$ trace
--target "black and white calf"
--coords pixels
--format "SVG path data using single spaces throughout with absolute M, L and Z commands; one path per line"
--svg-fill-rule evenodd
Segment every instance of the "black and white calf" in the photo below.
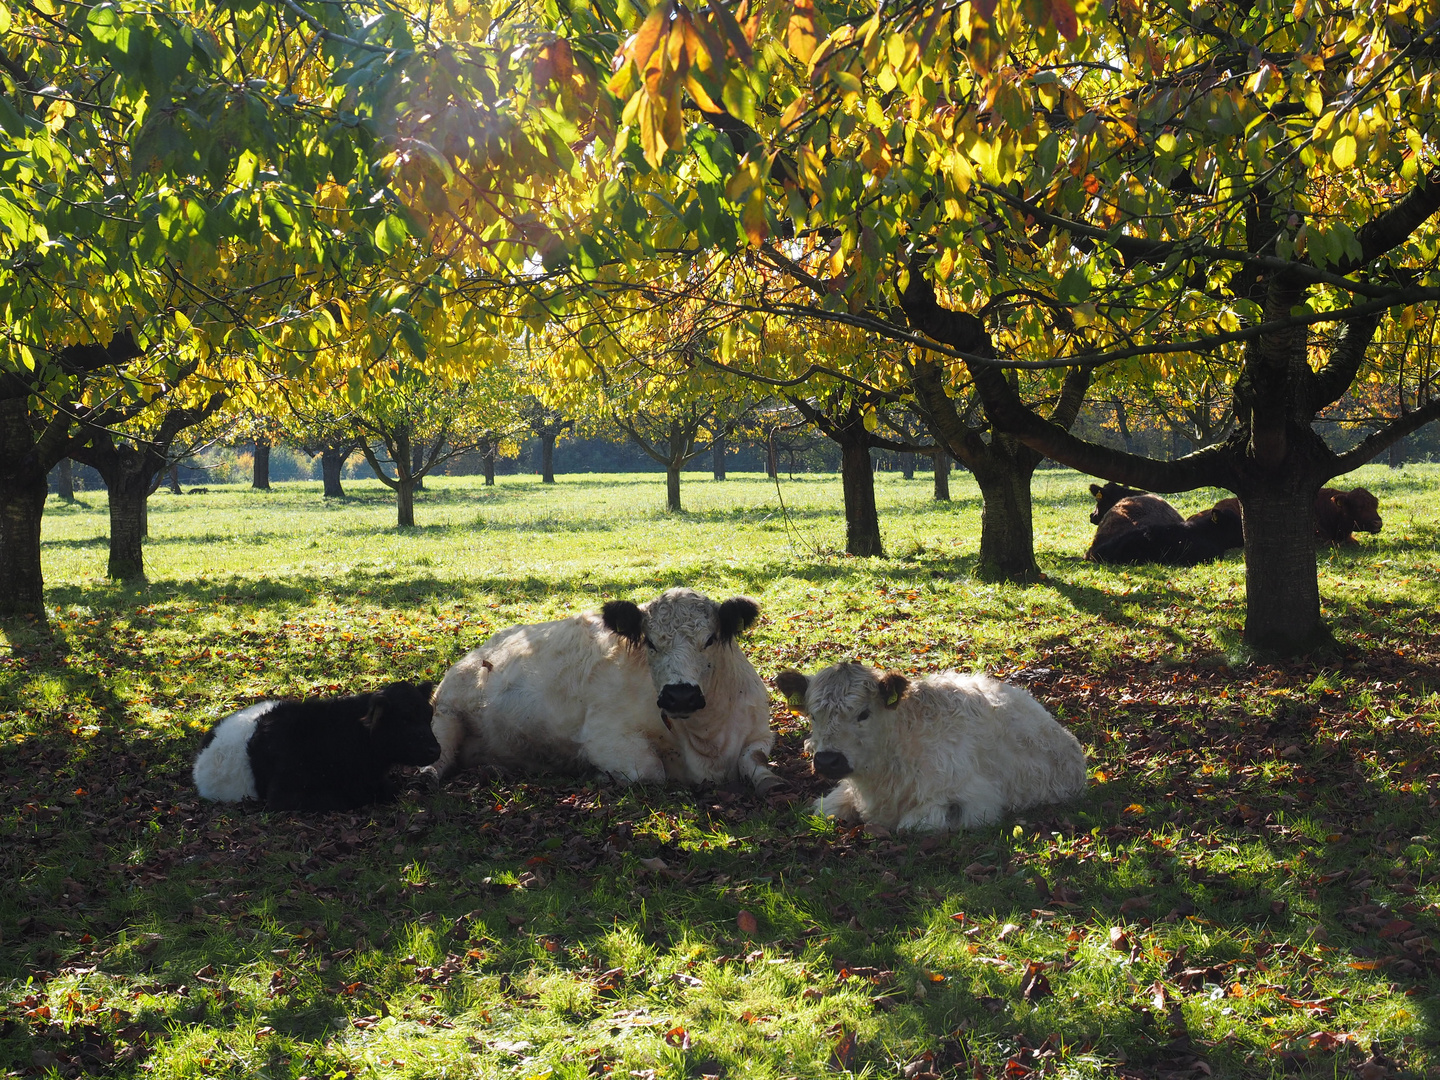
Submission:
M 393 683 L 376 692 L 334 699 L 263 701 L 227 716 L 206 734 L 192 773 L 201 797 L 226 803 L 257 797 L 271 810 L 341 810 L 393 799 L 396 790 L 387 777 L 392 765 L 426 765 L 435 759 L 440 748 L 431 730 L 431 684 Z
M 930 831 L 980 826 L 997 821 L 1007 811 L 1074 798 L 1086 787 L 1087 771 L 1082 746 L 1026 691 L 986 676 L 946 672 L 913 682 L 897 672 L 886 674 L 860 663 L 840 663 L 809 677 L 789 669 L 774 680 L 793 708 L 810 716 L 814 772 L 841 783 L 816 803 L 816 813 L 872 823 L 891 829 Z

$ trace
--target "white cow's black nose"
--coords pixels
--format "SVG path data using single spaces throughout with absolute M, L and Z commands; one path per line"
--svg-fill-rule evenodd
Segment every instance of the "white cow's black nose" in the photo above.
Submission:
M 853 768 L 844 754 L 837 751 L 826 751 L 816 754 L 813 760 L 814 771 L 825 778 L 838 780 L 846 777 L 853 772 Z
M 667 684 L 662 690 L 657 701 L 658 707 L 665 712 L 678 715 L 687 715 L 702 710 L 705 706 L 706 700 L 702 691 L 696 684 Z

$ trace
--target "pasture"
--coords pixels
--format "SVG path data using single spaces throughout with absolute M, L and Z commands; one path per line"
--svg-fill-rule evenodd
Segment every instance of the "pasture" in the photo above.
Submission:
M 0 1069 L 9 1075 L 152 1077 L 816 1077 L 820 1075 L 1014 1077 L 1440 1076 L 1440 766 L 1435 757 L 1440 725 L 1440 466 L 1368 467 L 1340 482 L 1378 493 L 1385 531 L 1321 556 L 1321 591 L 1340 646 L 1307 663 L 1267 663 L 1239 651 L 1244 569 L 1239 557 L 1192 569 L 1096 567 L 1079 559 L 1090 537 L 1088 479 L 1060 470 L 1036 474 L 1036 548 L 1047 581 L 1024 589 L 973 578 L 980 504 L 966 473 L 952 476 L 953 503 L 931 503 L 929 478 L 876 477 L 887 559 L 844 558 L 839 478 L 805 475 L 774 484 L 758 476 L 684 479 L 685 514 L 664 513 L 664 475 L 532 477 L 437 479 L 416 500 L 417 529 L 396 531 L 392 494 L 375 482 L 348 482 L 349 499 L 325 504 L 315 482 L 152 497 L 145 587 L 107 583 L 104 493 L 45 510 L 45 567 L 53 637 L 21 622 L 0 631 Z M 459 774 L 436 795 L 416 786 L 394 805 L 332 816 L 270 814 L 201 802 L 188 775 L 201 732 L 230 710 L 265 696 L 367 690 L 393 679 L 433 679 L 496 629 L 588 609 L 613 596 L 645 601 L 673 584 L 758 599 L 763 615 L 744 646 L 762 676 L 854 658 L 912 673 L 982 668 L 1028 687 L 1087 747 L 1092 783 L 1084 798 L 965 834 L 923 838 L 844 828 L 809 815 L 822 784 L 802 760 L 803 724 L 773 695 L 780 791 L 647 789 Z M 1174 497 L 1184 514 L 1211 505 L 1214 492 Z

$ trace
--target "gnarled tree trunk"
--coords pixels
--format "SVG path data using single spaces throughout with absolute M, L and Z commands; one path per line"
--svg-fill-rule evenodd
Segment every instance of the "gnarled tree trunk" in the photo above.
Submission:
M 348 454 L 338 447 L 324 447 L 321 453 L 323 492 L 323 498 L 344 498 L 344 492 L 341 480 L 341 474 Z
M 0 615 L 26 614 L 44 616 L 41 558 L 41 525 L 44 505 L 48 491 L 46 472 L 38 467 L 27 468 L 17 460 L 18 469 L 0 463 Z M 4 433 L 0 430 L 0 449 L 8 450 Z
M 884 555 L 875 497 L 873 467 L 870 451 L 869 433 L 858 422 L 836 432 L 836 440 L 841 447 L 842 486 L 846 521 L 846 550 L 848 554 L 863 557 L 879 557 Z
M 103 472 L 109 495 L 109 519 L 110 527 L 108 577 L 121 580 L 140 579 L 145 577 L 143 547 L 147 528 L 146 511 L 151 477 L 133 467 L 133 463 L 127 462 L 118 468 L 108 469 Z
M 58 463 L 57 493 L 65 503 L 75 503 L 75 494 L 73 476 L 73 463 L 69 457 L 63 459 Z
M 555 480 L 553 468 L 554 451 L 558 435 L 554 433 L 542 433 L 540 437 L 541 443 L 541 471 L 543 484 L 554 484 Z
M 719 435 L 715 438 L 712 448 L 712 472 L 714 480 L 726 480 L 726 469 L 725 460 L 728 449 L 728 439 L 723 435 Z
M 667 508 L 670 512 L 680 512 L 682 509 L 680 492 L 681 468 L 671 463 L 666 470 Z
M 482 451 L 482 459 L 484 470 L 484 486 L 495 486 L 496 478 L 496 446 L 495 442 L 489 442 Z
M 414 481 L 408 477 L 404 477 L 396 484 L 397 506 L 397 526 L 402 527 L 414 527 Z
M 1291 483 L 1282 488 L 1271 486 L 1244 491 L 1240 493 L 1245 539 L 1246 595 L 1245 642 L 1258 650 L 1286 655 L 1300 655 L 1333 640 L 1321 616 L 1315 549 L 1313 506 L 1321 481 Z
M 424 477 L 420 474 L 425 464 L 425 448 L 422 444 L 413 446 L 411 452 L 411 473 L 414 478 L 413 484 L 414 490 L 425 490 Z
M 934 483 L 934 492 L 933 497 L 935 501 L 950 501 L 951 497 L 949 484 L 950 468 L 950 456 L 942 447 L 932 451 Z
M 253 456 L 253 468 L 252 489 L 270 491 L 270 463 L 271 441 L 267 436 L 259 436 L 255 442 Z
M 1031 492 L 1033 472 L 1041 459 L 1040 455 L 1007 436 L 994 435 L 989 446 L 990 452 L 973 462 L 972 466 L 983 500 L 979 564 L 980 576 L 993 580 L 1029 581 L 1040 577 L 1033 550 L 1033 510 Z

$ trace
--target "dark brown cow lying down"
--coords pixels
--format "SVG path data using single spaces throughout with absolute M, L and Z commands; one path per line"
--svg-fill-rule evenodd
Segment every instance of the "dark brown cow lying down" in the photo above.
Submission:
M 1333 544 L 1353 544 L 1357 541 L 1352 534 L 1356 530 L 1377 535 L 1381 531 L 1383 523 L 1378 511 L 1378 499 L 1366 489 L 1358 487 L 1347 492 L 1332 488 L 1322 488 L 1317 495 L 1314 507 L 1317 541 Z
M 1365 488 L 1355 488 L 1348 492 L 1332 488 L 1322 488 L 1317 494 L 1314 504 L 1315 534 L 1317 541 L 1335 545 L 1356 543 L 1353 532 L 1358 531 L 1374 534 L 1381 532 L 1383 522 L 1378 512 L 1378 499 Z M 1232 496 L 1217 503 L 1213 510 L 1240 513 L 1240 501 Z M 1204 511 L 1186 520 L 1194 521 L 1212 511 Z
M 1177 510 L 1161 497 L 1149 493 L 1137 492 L 1113 483 L 1107 483 L 1103 488 L 1092 483 L 1091 490 L 1097 501 L 1097 506 L 1090 519 L 1099 526 L 1085 559 L 1096 562 L 1095 549 L 1125 533 L 1150 527 L 1182 524 L 1184 520 Z

